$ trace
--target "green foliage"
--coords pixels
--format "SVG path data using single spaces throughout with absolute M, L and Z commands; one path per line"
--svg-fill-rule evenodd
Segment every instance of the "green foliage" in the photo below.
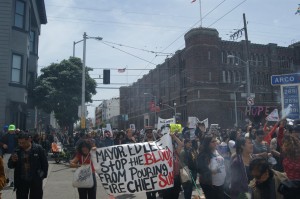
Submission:
M 74 124 L 78 119 L 78 106 L 81 105 L 82 81 L 82 63 L 80 59 L 71 56 L 68 60 L 64 60 L 59 63 L 53 63 L 49 66 L 44 68 L 41 70 L 42 74 L 38 77 L 33 90 L 31 94 L 34 100 L 34 104 L 39 108 L 43 110 L 48 113 L 54 111 L 56 119 L 61 127 L 70 126 Z M 96 95 L 96 84 L 95 80 L 90 77 L 87 72 L 92 69 L 86 68 L 86 72 L 85 76 L 86 80 L 85 102 L 92 102 L 92 95 Z

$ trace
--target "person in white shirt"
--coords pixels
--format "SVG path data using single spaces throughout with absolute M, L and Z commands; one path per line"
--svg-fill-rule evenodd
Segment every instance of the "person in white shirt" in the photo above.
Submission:
M 199 155 L 197 159 L 197 169 L 200 175 L 200 184 L 205 195 L 205 199 L 224 199 L 224 184 L 226 175 L 225 164 L 224 158 L 217 152 L 217 141 L 216 137 L 211 134 L 205 134 L 201 147 Z

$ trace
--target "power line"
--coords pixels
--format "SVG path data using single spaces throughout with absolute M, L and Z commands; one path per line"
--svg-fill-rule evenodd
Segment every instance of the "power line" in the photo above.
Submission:
M 244 1 L 240 3 L 232 9 L 226 13 L 221 17 L 218 19 L 213 23 L 209 26 L 208 25 L 208 29 L 210 27 L 216 23 L 220 20 L 224 18 L 224 17 L 230 13 L 238 7 L 247 1 L 248 0 L 244 0 Z
M 170 44 L 161 51 L 163 51 L 167 49 L 172 45 L 178 40 L 185 34 L 187 33 L 185 32 L 183 33 L 172 42 L 170 43 L 172 44 Z M 212 12 L 216 9 L 227 0 L 223 0 L 222 2 L 218 4 L 215 8 L 210 11 L 204 16 L 203 16 L 202 20 L 204 19 Z M 194 24 L 190 27 L 190 29 L 194 28 L 201 20 L 201 19 L 199 20 Z
M 101 42 L 117 45 L 123 47 L 125 47 L 133 49 L 142 51 L 152 53 L 157 55 L 158 54 L 169 55 L 173 55 L 173 53 L 167 53 L 155 51 L 148 50 L 134 47 L 122 44 L 114 43 L 115 42 L 104 41 L 104 40 Z
M 114 70 L 118 70 L 121 68 L 104 68 L 98 67 L 100 68 L 96 67 L 91 68 L 94 69 L 107 69 Z M 147 71 L 151 70 L 153 69 L 136 69 L 138 68 L 135 69 L 131 68 L 133 69 L 125 68 L 125 70 L 149 70 Z
M 122 25 L 123 26 L 131 26 L 146 27 L 157 28 L 172 29 L 170 28 L 177 29 L 181 29 L 186 27 L 172 26 L 165 26 L 167 25 L 162 26 L 146 24 L 130 23 L 125 23 L 113 21 L 108 21 L 98 20 L 90 19 L 72 18 L 59 17 L 51 16 L 46 17 L 49 19 L 53 19 L 56 21 L 66 21 L 76 23 L 83 23 L 80 21 L 92 22 L 90 23 L 97 24 L 101 24 L 105 23 Z
M 122 13 L 127 14 L 135 14 L 142 15 L 159 16 L 176 17 L 180 18 L 184 18 L 191 19 L 191 17 L 176 15 L 170 15 L 158 13 L 159 14 L 153 13 L 146 13 L 131 11 L 121 11 Z M 113 9 L 110 10 L 106 9 L 87 8 L 78 7 L 72 6 L 67 6 L 55 5 L 47 4 L 47 6 L 57 7 L 71 9 L 78 9 L 92 11 L 109 12 L 113 11 Z
M 158 64 L 152 63 L 152 62 L 140 57 L 125 51 L 120 49 L 116 47 L 103 42 L 102 41 L 103 44 L 115 49 L 116 49 L 124 53 L 134 57 L 143 61 L 147 62 L 148 63 L 156 66 Z

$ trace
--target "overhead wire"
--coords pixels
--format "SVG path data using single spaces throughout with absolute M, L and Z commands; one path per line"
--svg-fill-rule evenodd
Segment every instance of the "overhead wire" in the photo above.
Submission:
M 215 22 L 208 26 L 208 28 L 215 24 L 216 23 L 220 20 L 224 18 L 224 17 L 230 13 L 238 7 L 247 1 L 248 0 L 244 0 L 244 1 L 240 3 L 236 6 L 226 13 L 221 17 L 215 21 Z
M 109 41 L 102 40 L 102 42 L 110 44 L 117 45 L 123 47 L 125 47 L 133 49 L 142 51 L 151 53 L 156 54 L 169 55 L 173 55 L 173 53 L 168 53 L 155 51 L 143 49 L 139 48 L 126 45 L 113 42 L 109 42 Z
M 143 61 L 147 62 L 149 64 L 154 65 L 158 65 L 154 63 L 138 56 L 123 50 L 121 50 L 121 49 L 109 44 L 102 42 L 103 44 L 108 46 L 112 48 L 120 51 L 124 53 L 134 57 Z

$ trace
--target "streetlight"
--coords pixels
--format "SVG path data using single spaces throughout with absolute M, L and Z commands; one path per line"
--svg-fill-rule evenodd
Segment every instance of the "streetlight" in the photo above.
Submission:
M 234 97 L 235 111 L 235 126 L 238 127 L 237 112 L 237 99 L 236 92 L 241 88 L 245 86 L 243 84 L 241 85 L 236 89 L 235 89 L 234 93 Z
M 87 36 L 86 32 L 84 32 L 83 36 L 83 40 L 80 40 L 83 41 L 83 57 L 82 74 L 82 90 L 81 107 L 81 128 L 84 129 L 85 129 L 85 76 L 86 58 L 86 39 L 91 39 L 102 40 L 102 38 L 100 37 L 91 37 Z M 73 52 L 75 55 L 75 51 L 73 47 Z M 74 41 L 74 45 L 75 47 L 75 43 Z M 78 43 L 81 41 L 76 42 Z M 73 56 L 74 58 L 74 55 Z
M 246 73 L 247 89 L 247 97 L 250 97 L 250 79 L 249 64 L 249 60 L 245 61 L 243 60 L 239 57 L 232 55 L 228 55 L 227 58 L 236 58 L 238 59 L 245 64 L 246 64 Z
M 83 39 L 78 41 L 73 41 L 73 57 L 75 57 L 75 45 L 85 40 Z M 101 41 L 103 38 L 99 37 L 88 37 L 87 35 L 86 39 L 93 39 Z
M 154 124 L 154 128 L 155 128 L 156 120 L 157 117 L 156 112 L 156 107 L 157 103 L 156 105 L 157 99 L 156 101 L 156 96 L 152 95 L 154 94 L 148 93 L 144 93 L 144 95 L 149 95 L 153 97 L 154 97 L 155 109 L 154 108 L 155 112 Z
M 174 107 L 170 106 L 167 104 L 161 104 L 168 107 L 169 108 L 173 109 L 174 111 L 174 115 L 176 118 L 176 102 L 174 102 L 173 106 L 174 104 Z

